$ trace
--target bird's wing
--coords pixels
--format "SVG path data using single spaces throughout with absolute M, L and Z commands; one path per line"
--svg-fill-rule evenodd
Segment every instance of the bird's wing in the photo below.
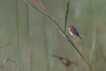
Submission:
M 74 29 L 71 29 L 71 32 L 76 35 L 79 35 L 79 33 L 78 33 L 76 28 L 72 28 Z

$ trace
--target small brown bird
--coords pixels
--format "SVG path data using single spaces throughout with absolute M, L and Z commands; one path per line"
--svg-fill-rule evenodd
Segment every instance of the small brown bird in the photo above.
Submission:
M 62 63 L 67 67 L 69 67 L 73 65 L 73 66 L 77 66 L 78 64 L 67 59 L 59 56 L 53 55 L 52 56 L 59 58 Z
M 79 37 L 81 39 L 82 39 L 79 34 L 77 30 L 74 26 L 72 26 L 72 25 L 68 27 L 70 33 L 74 38 Z

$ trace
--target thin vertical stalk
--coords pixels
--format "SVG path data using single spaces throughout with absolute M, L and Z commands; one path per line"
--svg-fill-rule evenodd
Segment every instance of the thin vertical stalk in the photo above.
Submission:
M 29 27 L 30 29 L 29 22 L 29 7 L 26 3 L 26 16 L 27 24 L 26 22 L 27 26 L 27 38 L 28 44 L 27 44 L 29 48 L 30 44 L 30 37 L 29 36 L 30 32 Z M 31 62 L 30 71 L 32 71 L 32 64 Z M 30 57 L 32 61 L 32 56 L 30 56 Z M 32 51 L 31 53 L 33 53 Z
M 92 0 L 93 6 L 93 25 L 94 23 L 93 32 L 93 39 L 91 51 L 90 56 L 90 64 L 92 61 L 94 57 L 94 61 L 92 62 L 95 62 L 95 52 L 94 54 L 95 50 L 96 38 L 96 5 L 95 0 Z
M 30 47 L 30 71 L 32 71 L 33 59 L 33 47 Z
M 29 7 L 26 3 L 26 11 L 27 23 L 27 29 L 28 41 L 30 41 L 30 40 L 29 36 L 30 32 L 29 19 Z M 29 45 L 29 44 L 28 43 L 28 45 Z
M 105 63 L 106 66 L 106 56 L 105 55 L 102 47 L 97 38 L 96 40 L 98 45 L 99 51 L 100 51 Z
M 20 49 L 19 44 L 20 46 L 19 41 L 19 28 L 18 15 L 18 0 L 16 0 L 16 22 L 17 34 L 17 48 L 16 52 L 17 50 L 19 54 L 18 53 L 19 57 L 18 55 L 19 58 L 18 59 L 19 63 L 18 61 L 19 65 L 19 71 L 20 71 Z
M 46 46 L 46 50 L 47 60 L 47 68 L 48 70 L 46 71 L 50 71 L 50 62 L 49 64 L 50 60 L 50 56 L 49 52 L 48 41 L 45 42 Z M 46 36 L 47 32 L 46 34 L 47 29 L 46 25 L 47 27 L 46 22 L 46 18 L 44 16 L 44 30 L 46 39 L 44 40 L 48 40 L 47 38 L 47 34 Z

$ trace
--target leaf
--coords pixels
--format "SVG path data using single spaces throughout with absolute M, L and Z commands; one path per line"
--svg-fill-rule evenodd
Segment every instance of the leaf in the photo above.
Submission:
M 67 2 L 67 7 L 65 15 L 65 22 L 64 33 L 66 30 L 67 22 L 68 14 L 69 10 L 70 0 Z
M 97 38 L 96 41 L 98 45 L 99 50 L 104 60 L 106 66 L 106 56 L 105 55 L 102 47 Z
M 10 42 L 0 47 L 0 50 L 5 47 L 13 43 L 14 42 Z

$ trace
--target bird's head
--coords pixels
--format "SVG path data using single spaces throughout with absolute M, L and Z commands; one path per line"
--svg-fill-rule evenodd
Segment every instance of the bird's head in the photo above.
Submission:
M 75 28 L 74 26 L 70 25 L 68 28 L 69 30 Z

